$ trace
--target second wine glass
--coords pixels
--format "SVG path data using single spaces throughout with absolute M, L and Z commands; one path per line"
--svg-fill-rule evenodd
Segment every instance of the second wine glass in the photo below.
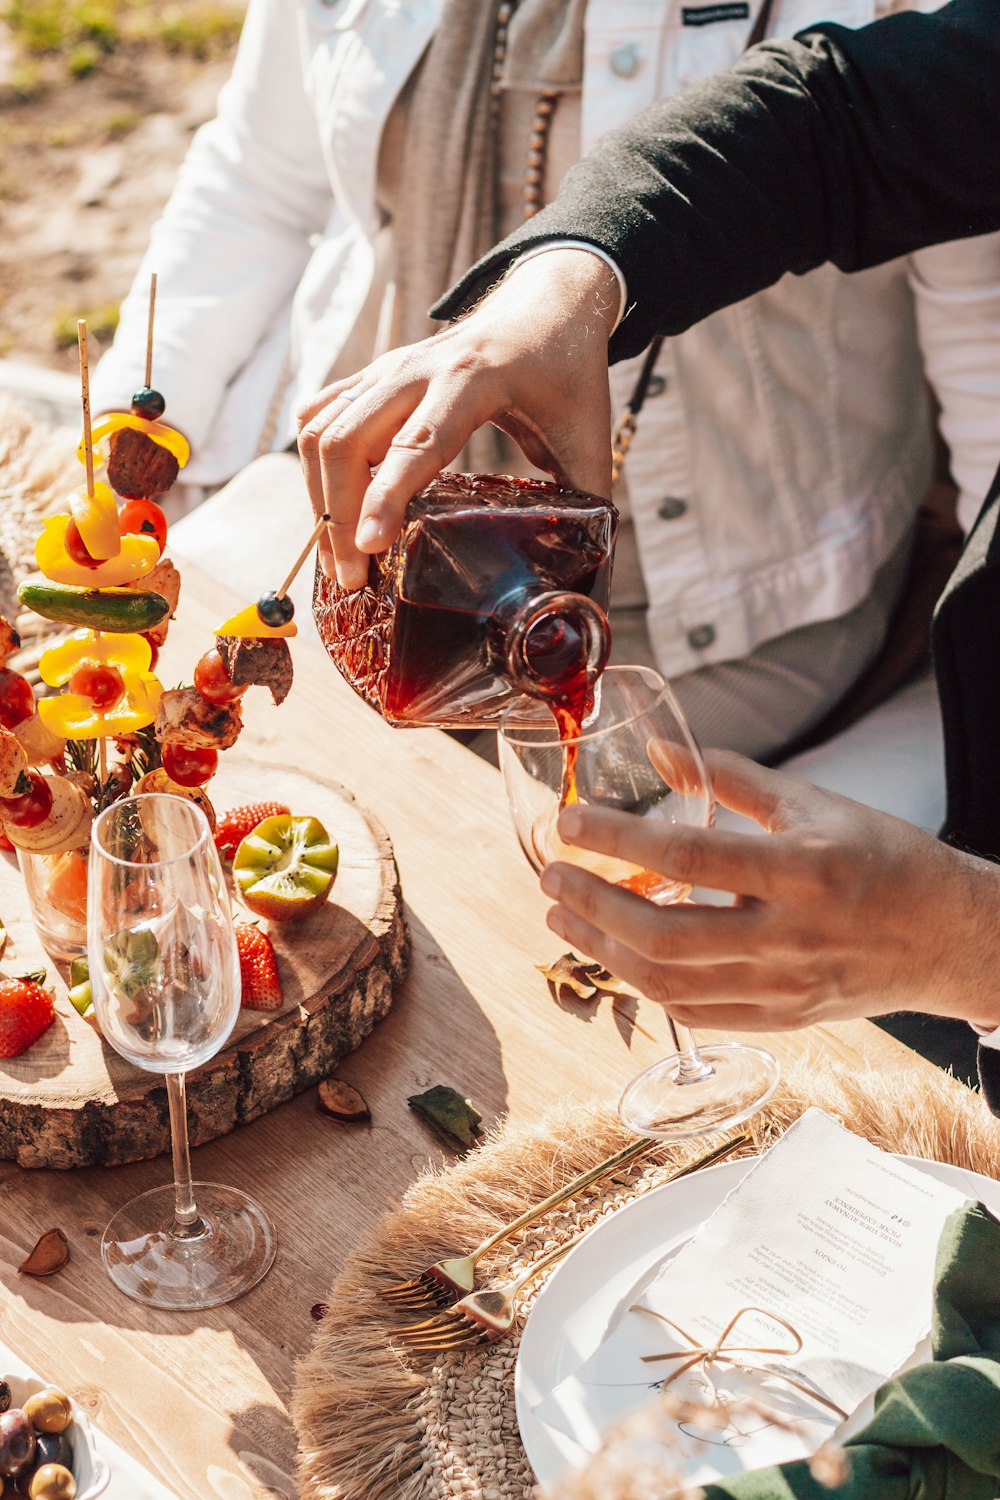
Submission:
M 275 1254 L 276 1234 L 265 1212 L 253 1199 L 234 1187 L 192 1182 L 186 1114 L 185 1073 L 206 1063 L 229 1038 L 240 1010 L 240 972 L 227 891 L 207 819 L 199 808 L 183 798 L 158 793 L 125 798 L 104 810 L 93 824 L 88 881 L 88 952 L 93 1001 L 104 1040 L 136 1067 L 166 1074 L 175 1185 L 146 1191 L 119 1210 L 106 1229 L 101 1249 L 109 1277 L 129 1296 L 148 1305 L 173 1309 L 205 1308 L 230 1300 L 253 1286 L 268 1270 Z
M 515 828 L 524 853 L 537 873 L 556 860 L 574 863 L 661 906 L 687 899 L 691 888 L 650 870 L 563 842 L 557 830 L 558 814 L 567 797 L 662 823 L 665 832 L 672 824 L 711 828 L 715 807 L 703 758 L 670 687 L 658 673 L 646 667 L 607 668 L 595 688 L 594 705 L 578 735 L 563 737 L 549 707 L 540 700 L 521 698 L 505 712 L 499 730 L 499 758 Z M 771 1096 L 779 1078 L 778 1062 L 763 1048 L 725 1041 L 699 1048 L 688 1031 L 667 1016 L 676 1053 L 643 1072 L 626 1087 L 618 1107 L 624 1124 L 644 1136 L 680 1139 L 721 1130 L 748 1118 Z

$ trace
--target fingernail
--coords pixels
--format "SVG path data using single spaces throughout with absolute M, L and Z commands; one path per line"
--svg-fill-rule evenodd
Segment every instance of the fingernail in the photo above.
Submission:
M 563 810 L 559 815 L 558 824 L 559 834 L 571 840 L 579 836 L 583 831 L 583 819 L 579 808 L 572 807 Z
M 543 893 L 555 899 L 560 897 L 562 886 L 562 879 L 559 872 L 550 866 L 544 869 L 540 878 L 540 885 Z
M 381 541 L 382 529 L 380 522 L 372 517 L 366 517 L 360 523 L 355 536 L 355 545 L 362 550 L 373 547 Z

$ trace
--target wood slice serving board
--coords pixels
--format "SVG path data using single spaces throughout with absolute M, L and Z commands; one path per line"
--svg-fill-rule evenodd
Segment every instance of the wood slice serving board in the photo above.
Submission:
M 285 1004 L 279 1012 L 242 1011 L 230 1040 L 208 1064 L 188 1076 L 188 1111 L 192 1144 L 203 1143 L 255 1118 L 331 1073 L 339 1059 L 358 1045 L 387 1012 L 407 965 L 408 941 L 395 862 L 388 838 L 376 820 L 345 789 L 283 768 L 225 759 L 209 790 L 218 811 L 261 799 L 284 801 L 294 813 L 318 816 L 340 848 L 339 868 L 327 903 L 300 920 L 285 925 L 264 923 L 276 948 Z M 166 1092 L 162 1075 L 137 1070 L 109 1048 L 69 1004 L 61 977 L 56 986 L 57 1022 L 20 1058 L 0 1062 L 0 1157 L 27 1167 L 64 1168 L 135 1161 L 168 1151 L 170 1142 Z M 39 944 L 14 856 L 0 856 L 0 915 L 10 934 L 1 969 L 8 975 L 54 966 Z M 234 898 L 234 916 L 248 915 Z

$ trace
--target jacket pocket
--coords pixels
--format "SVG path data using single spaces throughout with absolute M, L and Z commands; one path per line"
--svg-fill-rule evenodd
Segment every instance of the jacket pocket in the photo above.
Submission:
M 589 151 L 600 136 L 627 123 L 634 115 L 660 98 L 671 0 L 592 0 L 586 11 L 584 65 L 581 116 L 581 155 Z

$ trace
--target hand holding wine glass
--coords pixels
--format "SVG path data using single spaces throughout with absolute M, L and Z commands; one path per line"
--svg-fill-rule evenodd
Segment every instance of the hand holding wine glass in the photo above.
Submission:
M 192 1184 L 185 1104 L 185 1072 L 206 1063 L 228 1039 L 241 1007 L 239 965 L 225 883 L 208 823 L 202 811 L 186 799 L 158 793 L 126 798 L 107 807 L 93 824 L 88 885 L 88 946 L 91 987 L 103 1038 L 134 1066 L 165 1073 L 171 1129 L 175 1185 L 145 1192 L 117 1212 L 105 1232 L 101 1250 L 110 1277 L 126 1294 L 148 1305 L 177 1309 L 206 1308 L 239 1296 L 265 1274 L 275 1255 L 275 1234 L 268 1217 L 255 1201 L 235 1188 L 206 1184 Z
M 605 898 L 635 904 L 638 897 L 660 906 L 686 900 L 690 885 L 657 871 L 654 864 L 569 842 L 560 836 L 560 808 L 582 807 L 614 810 L 639 820 L 648 847 L 670 827 L 711 828 L 715 805 L 703 758 L 668 684 L 654 671 L 641 667 L 608 668 L 594 687 L 594 704 L 578 734 L 564 734 L 544 700 L 521 698 L 504 714 L 499 731 L 500 764 L 515 826 L 525 856 L 539 873 L 554 863 L 568 862 L 600 877 Z M 776 1086 L 779 1067 L 769 1052 L 742 1044 L 723 1043 L 700 1049 L 667 1013 L 677 1053 L 652 1067 L 631 1082 L 619 1102 L 623 1123 L 643 1135 L 677 1138 L 723 1129 L 748 1117 L 764 1103 Z

